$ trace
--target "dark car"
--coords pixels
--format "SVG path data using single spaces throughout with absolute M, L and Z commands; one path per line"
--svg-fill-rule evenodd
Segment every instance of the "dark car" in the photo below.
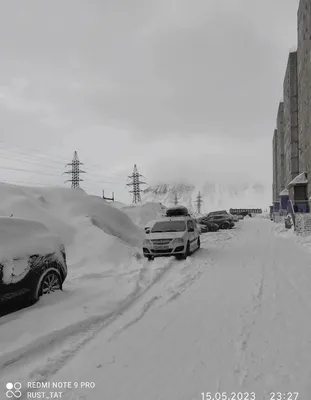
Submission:
M 216 215 L 225 215 L 229 216 L 228 212 L 225 210 L 220 210 L 218 211 L 214 211 L 207 214 L 207 216 L 208 218 L 213 216 Z
M 217 223 L 210 222 L 205 218 L 200 218 L 196 220 L 198 221 L 197 222 L 200 226 L 202 230 L 202 233 L 207 232 L 215 232 L 219 230 L 219 225 L 215 224 Z M 202 228 L 205 227 L 205 229 Z
M 25 219 L 4 217 L 0 217 L 0 304 L 8 303 L 19 298 L 25 298 L 29 304 L 34 303 L 43 295 L 48 294 L 57 290 L 62 290 L 62 286 L 67 274 L 67 269 L 65 248 L 58 236 L 54 234 L 43 224 L 36 221 Z
M 202 222 L 203 223 L 212 223 L 217 224 L 220 229 L 230 229 L 234 227 L 235 225 L 231 218 L 228 216 L 224 214 L 216 214 L 212 215 L 203 219 Z

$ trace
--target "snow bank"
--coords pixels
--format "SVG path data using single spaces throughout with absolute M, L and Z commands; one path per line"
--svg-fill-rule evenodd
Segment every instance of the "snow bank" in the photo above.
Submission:
M 66 248 L 68 267 L 68 274 L 67 283 L 75 276 L 89 275 L 91 271 L 103 272 L 108 270 L 112 267 L 128 261 L 130 257 L 140 252 L 141 244 L 143 237 L 143 231 L 123 212 L 101 198 L 96 196 L 89 196 L 82 189 L 24 187 L 0 183 L 0 216 L 9 216 L 13 214 L 14 218 L 31 219 L 40 221 L 54 233 L 59 235 Z M 45 239 L 48 234 L 40 223 L 36 224 L 37 234 L 28 236 L 26 231 L 31 228 L 28 221 L 23 224 L 21 219 L 16 229 L 12 228 L 12 235 L 16 235 L 19 229 L 18 237 L 26 255 L 26 248 L 32 244 L 28 251 L 32 251 L 37 240 L 38 246 L 50 246 L 49 242 Z M 10 235 L 3 239 L 0 235 L 3 245 L 2 251 L 16 246 Z M 3 232 L 6 231 L 6 225 L 3 225 Z M 11 241 L 11 246 L 7 243 Z
M 0 271 L 2 275 L 2 283 L 7 284 L 16 283 L 25 277 L 30 268 L 28 261 L 29 256 L 36 254 L 41 254 L 46 255 L 55 253 L 59 260 L 63 262 L 60 252 L 60 241 L 58 237 L 50 232 L 47 227 L 39 222 L 24 219 L 5 217 L 0 217 L 0 250 L 1 260 Z
M 130 217 L 134 223 L 143 228 L 151 221 L 156 220 L 162 219 L 166 209 L 161 203 L 155 202 L 147 202 L 139 204 L 136 205 L 126 206 L 122 208 L 122 211 L 126 213 Z
M 40 221 L 52 231 L 60 236 L 65 245 L 73 245 L 77 234 L 81 229 L 85 229 L 85 225 L 90 223 L 95 227 L 99 228 L 107 235 L 103 235 L 103 241 L 110 235 L 116 236 L 123 242 L 133 246 L 138 246 L 142 237 L 142 232 L 130 219 L 126 214 L 115 208 L 101 198 L 96 196 L 89 196 L 82 190 L 75 190 L 64 188 L 33 188 L 11 185 L 0 183 L 0 216 L 10 216 L 12 213 L 14 217 L 30 219 Z M 76 251 L 82 250 L 86 249 L 76 249 Z
M 52 234 L 46 227 L 46 226 L 39 222 L 20 218 L 0 217 L 0 249 L 1 259 L 12 258 L 22 255 L 29 256 L 36 254 L 47 254 L 52 253 L 58 250 L 60 242 L 55 235 Z
M 52 233 L 59 235 L 66 248 L 68 268 L 68 275 L 64 285 L 63 292 L 43 298 L 35 306 L 1 318 L 0 343 L 0 355 L 18 349 L 27 348 L 41 337 L 66 328 L 95 315 L 102 315 L 128 296 L 136 287 L 136 277 L 142 267 L 140 259 L 141 245 L 144 235 L 143 230 L 134 223 L 129 216 L 100 197 L 89 196 L 81 189 L 24 187 L 0 183 L 0 215 L 7 220 L 13 214 L 14 218 L 29 219 L 42 222 Z M 21 246 L 27 247 L 31 238 L 20 223 L 12 233 L 18 233 Z M 42 234 L 42 240 L 46 237 L 43 225 L 34 223 L 41 226 L 40 234 L 36 238 Z M 16 266 L 25 273 L 25 257 L 24 264 Z M 6 245 L 11 239 L 9 235 L 6 239 Z
M 126 204 L 121 202 L 116 201 L 112 201 L 108 203 L 110 204 L 110 205 L 116 208 L 120 209 L 126 206 Z

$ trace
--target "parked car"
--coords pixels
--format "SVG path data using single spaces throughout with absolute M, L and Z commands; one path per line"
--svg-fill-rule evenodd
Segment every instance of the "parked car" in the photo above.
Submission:
M 234 215 L 230 213 L 227 214 L 231 217 L 232 217 L 233 222 L 238 222 L 240 220 L 238 216 L 239 215 Z
M 178 210 L 174 211 L 168 208 L 167 213 L 168 216 L 160 220 L 156 221 L 151 230 L 146 232 L 146 238 L 143 243 L 143 251 L 144 255 L 148 260 L 152 260 L 156 257 L 165 256 L 174 256 L 181 259 L 186 259 L 191 253 L 200 248 L 200 232 L 193 217 L 189 216 L 187 209 L 182 216 L 182 211 Z
M 220 210 L 218 211 L 214 211 L 207 214 L 207 217 L 210 217 L 216 215 L 229 215 L 227 211 L 225 210 Z
M 233 215 L 232 215 L 225 210 L 222 210 L 218 211 L 211 212 L 207 215 L 208 219 L 209 217 L 213 217 L 219 215 L 225 216 L 226 217 L 232 222 L 234 222 L 234 218 Z
M 40 296 L 45 295 L 58 290 L 62 290 L 62 286 L 67 276 L 67 269 L 65 248 L 58 236 L 54 234 L 43 224 L 39 222 L 27 219 L 4 217 L 0 217 L 0 304 L 10 302 L 18 298 L 23 298 L 31 304 L 39 300 Z
M 203 226 L 205 227 L 207 233 L 208 232 L 215 232 L 219 230 L 219 225 L 215 224 L 217 223 L 209 222 L 208 220 L 203 218 L 201 218 L 197 219 L 197 225 L 198 223 L 200 227 Z M 204 231 L 205 230 L 202 230 L 202 234 Z
M 209 230 L 207 226 L 202 224 L 199 224 L 197 221 L 197 226 L 199 230 L 200 234 L 209 232 Z
M 235 225 L 233 221 L 230 217 L 223 214 L 215 215 L 217 214 L 204 218 L 201 223 L 212 223 L 217 224 L 220 229 L 230 229 L 234 227 Z

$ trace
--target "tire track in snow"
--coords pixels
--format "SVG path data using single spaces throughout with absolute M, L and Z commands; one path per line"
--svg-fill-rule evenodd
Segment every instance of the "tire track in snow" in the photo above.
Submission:
M 6 374 L 16 371 L 16 367 L 21 368 L 27 364 L 28 370 L 35 359 L 39 359 L 36 368 L 33 368 L 31 372 L 27 374 L 25 381 L 42 382 L 46 382 L 66 364 L 83 347 L 101 331 L 111 324 L 119 317 L 125 313 L 157 284 L 161 282 L 174 265 L 179 269 L 180 263 L 184 264 L 183 270 L 188 270 L 192 266 L 187 263 L 169 258 L 166 263 L 152 269 L 152 264 L 145 259 L 140 269 L 136 284 L 134 289 L 124 301 L 120 302 L 118 307 L 114 310 L 104 315 L 94 316 L 86 319 L 57 332 L 54 332 L 31 345 L 0 357 L 0 366 Z M 117 333 L 120 334 L 125 330 L 138 321 L 160 300 L 162 296 L 154 296 L 146 302 L 139 316 L 130 322 Z M 187 275 L 180 285 L 184 285 L 185 289 L 171 298 L 171 301 L 177 298 L 196 280 L 200 277 L 203 272 L 197 272 L 191 276 Z M 203 249 L 191 257 L 192 261 L 201 261 L 205 260 L 204 265 L 206 269 L 206 258 L 202 257 Z M 232 235 L 226 235 L 226 242 L 233 237 Z M 51 355 L 48 359 L 43 361 L 41 357 Z M 223 248 L 219 244 L 218 239 L 216 245 Z
M 113 336 L 107 341 L 110 342 L 115 339 L 119 336 L 125 331 L 133 325 L 140 321 L 151 308 L 154 304 L 156 301 L 160 299 L 158 296 L 155 296 L 153 297 L 145 303 L 142 309 L 140 314 L 135 318 L 126 324 L 121 328 L 113 334 Z
M 248 347 L 250 338 L 255 327 L 257 318 L 261 310 L 265 277 L 265 265 L 261 263 L 260 281 L 256 292 L 253 296 L 253 300 L 251 308 L 244 311 L 244 312 L 240 317 L 242 320 L 240 331 L 239 338 L 237 345 L 237 364 L 234 372 L 238 375 L 239 385 L 242 387 L 246 380 L 248 376 L 248 368 L 249 363 L 247 358 L 248 354 Z
M 147 279 L 149 270 L 147 263 L 143 264 L 134 290 L 122 301 L 116 309 L 104 315 L 94 316 L 47 335 L 28 346 L 6 354 L 0 358 L 0 368 L 3 373 L 9 373 L 18 366 L 20 367 L 31 362 L 34 358 L 38 358 L 54 352 L 54 355 L 48 359 L 46 364 L 37 368 L 29 375 L 32 381 L 37 381 L 41 382 L 46 381 L 63 366 L 63 364 L 73 357 L 79 349 L 96 336 L 100 331 L 108 326 L 127 311 L 131 307 L 157 283 L 161 281 L 174 264 L 170 259 L 162 268 L 155 269 L 156 273 L 152 281 L 148 283 Z

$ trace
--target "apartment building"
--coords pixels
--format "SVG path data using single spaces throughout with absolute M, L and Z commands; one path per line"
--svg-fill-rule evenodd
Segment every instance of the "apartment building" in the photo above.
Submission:
M 277 186 L 276 184 L 277 194 L 277 198 L 281 192 L 285 189 L 285 170 L 284 166 L 285 166 L 284 143 L 284 103 L 280 102 L 278 108 L 276 126 L 277 124 L 276 143 L 276 178 Z
M 289 54 L 283 86 L 283 91 L 284 105 L 283 109 L 284 137 L 284 180 L 285 188 L 299 173 L 299 148 L 298 125 L 298 91 L 297 68 L 297 52 L 292 52 Z M 293 199 L 293 192 L 291 198 Z
M 311 196 L 311 116 L 311 109 L 311 0 L 300 0 L 298 12 L 297 16 L 298 30 L 297 66 L 298 100 L 298 121 L 299 157 L 299 173 L 306 173 L 307 182 L 307 187 L 306 194 L 308 198 Z

